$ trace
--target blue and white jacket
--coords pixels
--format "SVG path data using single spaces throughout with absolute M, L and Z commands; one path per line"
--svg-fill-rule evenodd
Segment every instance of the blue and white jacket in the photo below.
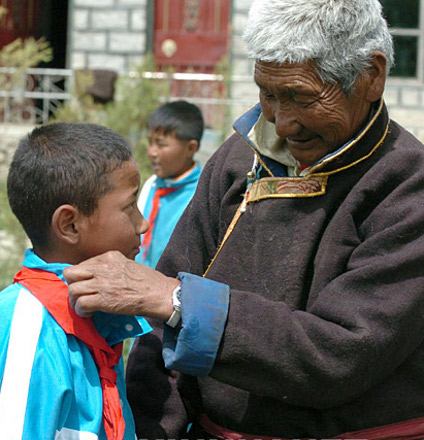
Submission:
M 15 282 L 0 293 L 0 436 L 2 440 L 13 440 L 17 439 L 106 440 L 106 436 L 102 420 L 102 391 L 97 368 L 87 346 L 73 335 L 67 335 L 41 303 L 26 289 Z M 96 328 L 109 344 L 113 345 L 129 338 L 147 333 L 152 329 L 144 318 L 114 315 L 97 311 L 93 318 Z M 124 440 L 134 440 L 135 432 L 133 417 L 126 396 L 123 359 L 114 369 L 118 372 L 117 384 L 126 425 Z M 31 251 L 27 249 L 23 265 L 27 267 L 45 270 L 54 273 L 63 280 L 63 270 L 68 264 L 46 263 Z

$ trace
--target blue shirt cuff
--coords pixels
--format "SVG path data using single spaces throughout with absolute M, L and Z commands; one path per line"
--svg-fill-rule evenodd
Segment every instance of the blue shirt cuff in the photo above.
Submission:
M 181 272 L 177 275 L 181 282 L 181 310 L 182 320 L 181 329 L 177 328 L 173 329 L 165 324 L 164 329 L 163 346 L 162 353 L 166 368 L 199 377 L 207 376 L 212 370 L 223 334 L 228 314 L 230 290 L 227 285 L 192 274 Z
M 148 322 L 142 316 L 130 316 L 106 313 L 104 312 L 98 311 L 94 313 L 93 318 L 92 318 L 96 328 L 100 334 L 106 341 L 110 345 L 112 346 L 129 338 L 132 338 L 143 335 L 153 330 L 152 329 Z

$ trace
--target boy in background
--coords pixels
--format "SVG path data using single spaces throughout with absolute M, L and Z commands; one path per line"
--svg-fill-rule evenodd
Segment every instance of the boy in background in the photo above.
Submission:
M 193 156 L 198 151 L 204 128 L 204 122 L 200 109 L 196 106 L 185 101 L 174 101 L 163 105 L 154 111 L 148 119 L 149 143 L 147 151 L 154 173 L 144 184 L 138 202 L 138 207 L 150 225 L 149 231 L 144 235 L 140 253 L 136 257 L 136 261 L 154 268 L 167 244 L 172 233 L 180 217 L 194 194 L 201 171 L 200 164 L 194 161 Z
M 26 251 L 22 269 L 15 277 L 15 282 L 0 293 L 0 432 L 3 439 L 41 439 L 46 440 L 62 438 L 129 439 L 134 440 L 135 433 L 134 422 L 126 396 L 122 356 L 122 340 L 143 334 L 151 330 L 145 319 L 97 312 L 90 318 L 81 318 L 71 309 L 62 273 L 64 268 L 109 250 L 117 250 L 132 260 L 139 251 L 140 237 L 149 227 L 136 205 L 140 181 L 139 171 L 128 144 L 121 136 L 104 127 L 92 124 L 72 124 L 58 123 L 37 128 L 20 142 L 10 167 L 7 184 L 9 203 L 32 243 L 33 248 Z

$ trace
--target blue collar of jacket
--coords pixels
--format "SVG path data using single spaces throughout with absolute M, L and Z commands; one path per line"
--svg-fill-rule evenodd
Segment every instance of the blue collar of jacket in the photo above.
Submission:
M 189 172 L 185 173 L 182 178 L 172 179 L 166 179 L 158 177 L 156 178 L 155 183 L 157 188 L 172 188 L 184 186 L 190 183 L 197 182 L 201 173 L 201 167 L 200 163 L 196 162 Z
M 97 329 L 103 338 L 111 345 L 113 345 L 126 339 L 142 335 L 151 331 L 152 329 L 145 319 L 141 317 L 126 316 L 101 312 L 95 312 L 92 319 Z M 55 274 L 66 283 L 63 274 L 64 268 L 71 265 L 63 263 L 48 263 L 43 260 L 30 249 L 25 250 L 25 257 L 22 265 L 29 268 L 44 270 Z
M 379 145 L 387 133 L 389 119 L 386 107 L 383 100 L 381 99 L 373 105 L 372 112 L 368 120 L 355 136 L 336 150 L 323 157 L 310 167 L 308 174 L 319 172 L 332 172 L 345 166 L 360 160 L 372 152 L 375 147 Z M 270 158 L 265 156 L 259 152 L 257 146 L 250 140 L 248 136 L 251 130 L 258 120 L 262 112 L 260 103 L 258 103 L 243 115 L 234 123 L 233 128 L 239 135 L 259 156 L 262 161 L 275 177 L 287 176 L 287 167 Z

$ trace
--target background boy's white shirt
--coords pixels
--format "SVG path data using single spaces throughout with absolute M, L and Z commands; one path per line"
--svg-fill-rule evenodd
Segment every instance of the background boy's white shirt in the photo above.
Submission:
M 155 174 L 154 174 L 147 179 L 142 188 L 138 198 L 137 205 L 141 213 L 143 213 L 148 197 L 151 188 L 153 184 L 157 177 Z

